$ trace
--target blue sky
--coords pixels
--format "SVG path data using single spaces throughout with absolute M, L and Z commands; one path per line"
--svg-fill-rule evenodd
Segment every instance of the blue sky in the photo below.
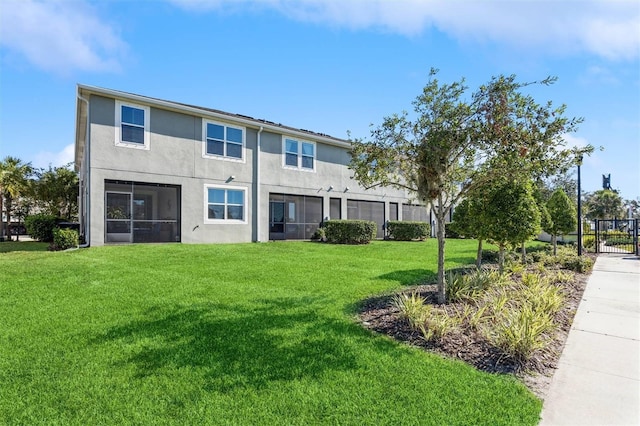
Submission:
M 0 15 L 0 156 L 13 155 L 38 167 L 57 166 L 73 160 L 76 83 L 87 84 L 238 113 L 341 137 L 369 137 L 369 124 L 379 124 L 385 116 L 408 109 L 425 84 L 431 66 L 440 69 L 439 80 L 451 82 L 464 76 L 472 89 L 498 74 L 516 74 L 521 81 L 541 80 L 550 74 L 560 79 L 554 86 L 535 88 L 535 99 L 567 105 L 567 115 L 585 117 L 578 131 L 565 137 L 570 146 L 589 144 L 605 148 L 586 159 L 582 171 L 583 191 L 600 190 L 603 174 L 611 174 L 611 184 L 627 199 L 640 197 L 640 1 L 569 1 L 321 0 L 280 0 L 62 1 L 2 0 Z

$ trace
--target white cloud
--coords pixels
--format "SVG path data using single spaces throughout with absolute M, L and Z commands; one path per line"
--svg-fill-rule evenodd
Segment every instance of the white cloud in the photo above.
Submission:
M 587 139 L 570 134 L 561 135 L 566 143 L 566 148 L 583 148 L 590 144 Z M 595 167 L 601 166 L 602 162 L 600 154 L 599 156 L 600 148 L 596 146 L 594 152 L 590 155 L 583 157 L 583 163 L 588 166 Z
M 43 151 L 36 154 L 32 163 L 32 167 L 49 169 L 49 166 L 56 167 L 60 167 L 74 161 L 75 149 L 74 144 L 69 144 L 60 151 L 56 153 Z
M 120 69 L 119 57 L 126 51 L 126 46 L 110 26 L 101 20 L 94 9 L 83 1 L 54 0 L 50 1 L 22 0 L 3 0 L 0 16 L 0 46 L 24 56 L 28 61 L 44 70 L 65 73 L 76 69 L 86 71 L 116 71 Z
M 473 1 L 451 0 L 372 0 L 169 0 L 182 7 L 196 11 L 221 10 L 234 12 L 249 9 L 274 9 L 291 18 L 302 21 L 320 23 L 353 29 L 376 28 L 413 37 L 431 26 L 459 40 L 492 41 L 506 44 L 516 47 L 536 47 L 545 51 L 558 53 L 575 52 L 587 52 L 607 59 L 618 60 L 636 60 L 640 53 L 640 3 L 635 0 L 591 0 L 587 1 L 567 0 L 552 1 L 516 0 L 495 0 Z
M 585 138 L 578 137 L 571 134 L 563 134 L 562 137 L 566 143 L 566 146 L 570 148 L 582 148 L 586 147 L 589 143 Z

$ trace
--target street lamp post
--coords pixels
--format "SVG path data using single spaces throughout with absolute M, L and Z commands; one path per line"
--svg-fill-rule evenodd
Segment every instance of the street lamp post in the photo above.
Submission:
M 578 256 L 582 256 L 582 223 L 581 200 L 581 179 L 580 168 L 582 163 L 583 157 L 581 153 L 577 159 L 577 217 L 578 221 L 577 228 L 577 252 Z

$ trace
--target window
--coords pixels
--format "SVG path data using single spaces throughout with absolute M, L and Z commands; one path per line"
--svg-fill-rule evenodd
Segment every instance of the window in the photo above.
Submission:
M 149 124 L 150 116 L 149 107 L 125 103 L 116 100 L 116 145 L 142 149 L 149 149 Z
M 244 157 L 244 137 L 245 133 L 244 128 L 234 127 L 214 122 L 204 121 L 203 126 L 204 141 L 203 154 L 204 157 L 219 158 L 242 161 Z
M 245 210 L 246 200 L 246 190 L 241 188 L 206 186 L 205 191 L 206 210 L 205 213 L 205 223 L 231 222 L 240 223 L 246 223 L 246 214 Z
M 301 170 L 314 171 L 315 167 L 316 148 L 315 143 L 297 140 L 289 138 L 283 138 L 283 149 L 284 153 L 283 166 L 287 168 L 293 168 Z

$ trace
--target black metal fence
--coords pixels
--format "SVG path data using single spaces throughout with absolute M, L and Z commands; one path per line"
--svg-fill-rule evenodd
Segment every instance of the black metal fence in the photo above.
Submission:
M 640 255 L 640 248 L 638 244 L 639 219 L 612 219 L 610 220 L 595 220 L 591 225 L 591 229 L 584 232 L 583 241 L 583 246 L 589 250 L 598 253 L 610 253 L 631 254 Z

